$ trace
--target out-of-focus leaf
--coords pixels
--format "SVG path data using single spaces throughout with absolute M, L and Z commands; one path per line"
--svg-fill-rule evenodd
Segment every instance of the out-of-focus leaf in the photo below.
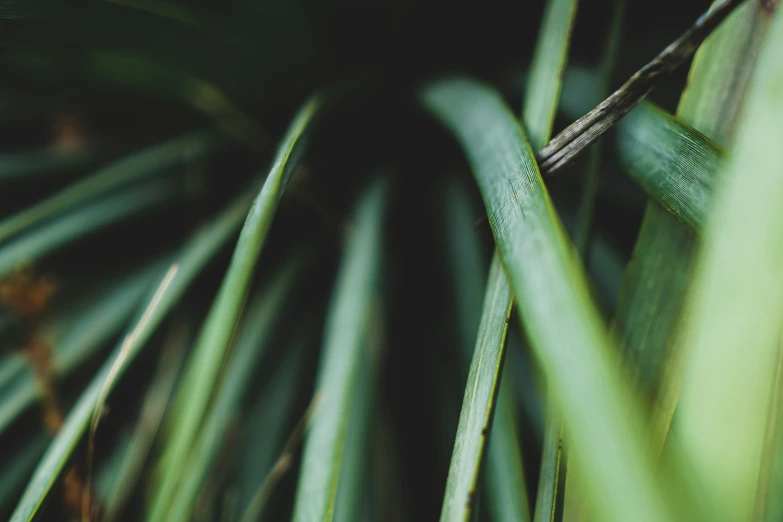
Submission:
M 373 486 L 370 459 L 370 436 L 377 398 L 377 372 L 380 352 L 383 348 L 383 341 L 380 337 L 383 333 L 380 306 L 375 306 L 371 329 L 368 333 L 367 348 L 362 353 L 356 386 L 360 391 L 357 395 L 353 410 L 350 415 L 349 423 L 346 434 L 342 468 L 340 472 L 334 518 L 334 522 L 359 522 L 367 519 L 367 511 L 373 503 Z
M 129 442 L 122 455 L 122 459 L 112 471 L 111 490 L 104 495 L 105 512 L 104 521 L 109 522 L 119 519 L 123 510 L 134 493 L 150 454 L 155 439 L 159 431 L 160 424 L 168 404 L 186 354 L 186 348 L 192 340 L 192 328 L 188 319 L 175 320 L 165 340 L 153 380 L 145 395 L 136 429 L 129 437 Z
M 294 507 L 293 521 L 298 522 L 331 521 L 333 518 L 350 414 L 356 403 L 356 395 L 368 392 L 357 388 L 358 375 L 369 332 L 373 300 L 377 294 L 381 260 L 383 219 L 387 188 L 386 182 L 382 180 L 375 182 L 362 196 L 356 209 L 330 306 L 325 329 L 323 346 L 316 384 L 316 392 L 321 398 L 305 440 Z
M 95 302 L 82 308 L 82 303 L 76 302 L 80 314 L 68 323 L 68 330 L 53 342 L 55 369 L 59 377 L 66 377 L 87 360 L 127 322 L 148 288 L 153 276 L 160 272 L 160 262 L 155 264 L 112 285 L 97 297 L 93 296 Z M 3 370 L 12 369 L 12 372 L 4 371 L 9 380 L 0 405 L 0 433 L 5 432 L 13 421 L 25 410 L 39 400 L 39 390 L 34 375 L 27 371 L 28 363 L 18 356 L 13 356 L 3 362 Z
M 69 186 L 60 192 L 0 222 L 0 244 L 6 243 L 10 238 L 24 230 L 32 227 L 72 209 L 77 208 L 99 196 L 103 196 L 120 187 L 151 176 L 189 159 L 194 159 L 205 155 L 216 148 L 221 143 L 220 134 L 213 131 L 200 131 L 145 150 L 131 155 L 102 168 L 90 176 Z
M 195 234 L 181 250 L 142 313 L 138 321 L 86 389 L 72 409 L 59 432 L 39 463 L 11 518 L 11 522 L 30 522 L 37 514 L 75 449 L 87 430 L 108 378 L 113 374 L 117 377 L 110 382 L 114 384 L 143 349 L 147 341 L 172 308 L 178 303 L 190 285 L 206 264 L 229 239 L 240 224 L 249 204 L 248 198 L 243 196 L 211 222 Z
M 7 181 L 21 179 L 28 179 L 33 176 L 40 176 L 46 174 L 53 174 L 58 172 L 80 168 L 91 164 L 95 159 L 95 154 L 88 150 L 60 151 L 44 150 L 9 154 L 0 154 L 0 181 Z
M 0 472 L 0 509 L 6 510 L 11 507 L 12 502 L 18 498 L 19 492 L 23 486 L 25 481 L 28 480 L 36 464 L 44 452 L 49 441 L 45 433 L 40 433 L 26 440 L 22 448 L 10 455 L 10 459 L 4 463 Z
M 745 108 L 739 121 L 736 142 L 717 189 L 714 210 L 706 229 L 703 249 L 697 260 L 693 290 L 686 307 L 686 318 L 679 344 L 690 351 L 674 431 L 711 509 L 710 520 L 725 521 L 752 520 L 764 441 L 783 328 L 783 274 L 779 262 L 783 253 L 783 209 L 778 195 L 783 193 L 783 156 L 779 147 L 783 139 L 783 63 L 780 59 L 780 50 L 783 46 L 783 10 L 777 10 L 748 90 Z
M 292 410 L 300 382 L 297 378 L 300 374 L 306 346 L 299 346 L 300 339 L 296 338 L 281 366 L 270 380 L 268 387 L 243 416 L 242 423 L 245 430 L 242 439 L 241 446 L 238 452 L 236 480 L 237 496 L 235 519 L 241 521 L 254 518 L 246 513 L 251 509 L 255 509 L 254 501 L 260 488 L 263 487 L 283 449 L 287 427 L 291 426 Z M 264 506 L 260 506 L 262 515 Z
M 545 11 L 527 83 L 523 106 L 522 120 L 535 150 L 543 148 L 550 138 L 562 87 L 562 79 L 567 61 L 570 42 L 570 35 L 578 4 L 577 0 L 548 0 Z
M 5 244 L 0 247 L 0 276 L 7 275 L 23 264 L 33 261 L 86 235 L 121 220 L 155 207 L 173 199 L 180 189 L 171 179 L 146 183 L 139 186 L 76 208 L 55 220 L 47 223 Z

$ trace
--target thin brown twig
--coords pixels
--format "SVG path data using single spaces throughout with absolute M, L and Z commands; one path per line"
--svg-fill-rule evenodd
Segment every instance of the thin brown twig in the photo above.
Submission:
M 542 175 L 552 174 L 571 162 L 578 154 L 593 143 L 647 96 L 657 83 L 687 60 L 707 37 L 743 0 L 718 0 L 709 11 L 703 14 L 690 29 L 667 47 L 650 62 L 637 72 L 620 88 L 587 114 L 572 124 L 551 140 L 549 144 L 538 153 L 537 158 Z

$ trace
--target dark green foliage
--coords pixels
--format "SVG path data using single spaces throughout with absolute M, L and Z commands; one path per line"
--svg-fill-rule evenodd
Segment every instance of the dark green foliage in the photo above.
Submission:
M 184 0 L 0 0 L 0 341 L 0 443 L 0 514 L 13 522 L 49 520 L 128 522 L 293 520 L 300 522 L 421 520 L 519 522 L 762 522 L 779 520 L 783 462 L 781 334 L 783 311 L 781 179 L 783 15 L 773 0 L 720 0 L 710 3 L 549 0 L 471 4 L 408 0 L 294 0 L 283 2 Z M 690 73 L 681 67 L 695 53 Z

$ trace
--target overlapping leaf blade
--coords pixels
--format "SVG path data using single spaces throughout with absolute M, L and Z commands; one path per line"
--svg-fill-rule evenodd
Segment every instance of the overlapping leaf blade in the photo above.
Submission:
M 493 511 L 497 517 L 524 520 L 530 517 L 524 477 L 516 432 L 516 421 L 508 385 L 500 385 L 499 393 L 495 388 L 500 377 L 505 339 L 505 330 L 511 311 L 512 294 L 502 270 L 490 270 L 482 316 L 482 320 L 460 418 L 440 520 L 467 520 L 474 515 L 479 478 L 486 447 L 485 440 L 493 419 L 496 395 L 500 393 L 498 400 L 502 409 L 498 423 L 499 432 L 489 446 L 489 480 Z M 576 0 L 551 0 L 547 4 L 543 22 L 536 47 L 523 102 L 523 121 L 537 147 L 543 147 L 550 138 L 561 89 L 563 73 L 567 60 L 571 31 L 577 5 Z M 484 390 L 480 396 L 469 395 L 469 388 Z M 492 266 L 502 266 L 497 254 L 493 257 Z M 494 299 L 507 298 L 508 304 L 504 307 Z M 493 289 L 493 299 L 489 301 L 489 288 Z
M 162 476 L 150 508 L 149 519 L 154 522 L 168 520 L 171 499 L 183 477 L 182 470 L 195 441 L 207 410 L 236 325 L 248 291 L 250 282 L 282 194 L 297 164 L 304 142 L 305 134 L 319 106 L 319 98 L 315 97 L 305 103 L 292 122 L 283 140 L 262 188 L 252 205 L 235 248 L 233 256 L 190 358 L 182 384 L 178 392 L 170 424 L 172 430 L 162 457 Z
M 783 11 L 777 10 L 747 94 L 746 106 L 738 122 L 737 138 L 717 189 L 715 207 L 706 231 L 703 250 L 697 260 L 693 289 L 686 308 L 686 318 L 680 343 L 690 351 L 676 422 L 675 433 L 697 476 L 703 492 L 712 509 L 712 520 L 743 521 L 752 519 L 764 441 L 780 348 L 780 337 L 783 330 L 783 275 L 779 261 L 783 253 L 783 208 L 778 197 L 783 190 L 783 157 L 779 145 L 783 139 L 783 64 L 778 53 L 783 46 Z
M 61 378 L 68 376 L 116 334 L 129 319 L 148 288 L 153 276 L 160 272 L 161 264 L 157 263 L 136 274 L 128 275 L 126 279 L 117 284 L 109 285 L 105 292 L 100 294 L 93 305 L 85 308 L 80 308 L 79 318 L 69 317 L 74 322 L 69 322 L 68 329 L 63 335 L 54 341 L 54 349 L 57 373 Z M 26 409 L 39 400 L 39 389 L 34 377 L 28 370 L 23 359 L 17 356 L 3 361 L 2 367 L 10 382 L 3 395 L 3 400 L 0 404 L 0 433 L 5 432 L 14 420 Z
M 249 204 L 247 196 L 236 201 L 218 217 L 195 234 L 181 250 L 149 302 L 145 303 L 144 312 L 126 337 L 91 382 L 72 409 L 59 432 L 41 460 L 11 517 L 11 522 L 29 522 L 33 520 L 74 451 L 77 445 L 86 432 L 109 376 L 113 373 L 119 378 L 138 355 L 158 326 L 182 297 L 190 285 L 206 264 L 229 239 L 240 224 Z
M 498 248 L 519 304 L 518 309 L 530 341 L 553 391 L 553 397 L 563 413 L 567 431 L 575 435 L 572 446 L 574 458 L 589 481 L 589 494 L 595 501 L 596 512 L 604 520 L 670 520 L 644 450 L 640 416 L 621 374 L 605 329 L 591 300 L 584 275 L 553 209 L 523 132 L 498 95 L 488 88 L 469 80 L 453 79 L 437 83 L 424 90 L 424 104 L 454 133 L 466 152 L 486 205 Z M 596 455 L 614 454 L 617 459 L 605 460 Z
M 718 172 L 724 156 L 722 149 L 708 138 L 650 103 L 646 103 L 633 110 L 618 126 L 618 150 L 621 162 L 631 177 L 645 189 L 648 194 L 685 224 L 698 233 L 702 232 L 711 208 L 711 201 Z
M 653 445 L 658 451 L 662 448 L 676 406 L 683 369 L 683 356 L 673 343 L 692 272 L 692 265 L 698 243 L 696 234 L 657 203 L 650 201 L 647 207 L 633 256 L 625 275 L 615 318 L 615 328 L 638 372 L 640 383 L 649 390 L 656 405 L 652 422 Z M 681 99 L 677 114 L 679 119 L 718 143 L 728 144 L 733 134 L 735 119 L 746 90 L 748 77 L 754 67 L 759 46 L 767 29 L 769 16 L 759 3 L 748 2 L 737 10 L 704 44 L 697 54 L 690 73 L 688 86 Z

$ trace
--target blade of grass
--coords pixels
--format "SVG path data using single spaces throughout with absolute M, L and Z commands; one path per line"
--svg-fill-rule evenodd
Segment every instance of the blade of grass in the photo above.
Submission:
M 549 0 L 545 8 L 545 13 L 538 37 L 523 102 L 522 123 L 535 150 L 545 147 L 550 140 L 555 117 L 561 94 L 574 20 L 577 9 L 577 1 Z M 536 508 L 554 512 L 560 487 L 558 481 L 562 481 L 565 470 L 561 456 L 562 446 L 562 438 L 560 422 L 557 414 L 551 412 L 546 419 L 545 437 L 556 437 L 558 442 L 553 446 L 545 443 L 542 458 L 542 472 L 555 471 L 551 474 L 539 475 L 539 495 L 551 493 L 551 497 L 542 497 L 537 495 Z M 540 511 L 533 516 L 544 516 Z M 546 453 L 548 449 L 555 453 Z M 550 410 L 555 405 L 549 404 Z M 499 253 L 495 252 L 496 259 Z
M 60 192 L 0 222 L 0 244 L 6 243 L 10 238 L 24 230 L 61 214 L 67 210 L 106 194 L 117 188 L 145 178 L 190 159 L 201 157 L 216 149 L 221 144 L 220 134 L 213 131 L 199 131 L 131 155 L 100 169 L 90 176 L 69 186 Z
M 653 447 L 658 451 L 662 449 L 676 405 L 684 360 L 674 345 L 676 326 L 680 320 L 698 237 L 687 227 L 657 203 L 649 201 L 632 258 L 626 271 L 617 308 L 614 327 L 627 350 L 644 388 L 648 389 L 655 405 L 651 428 L 653 432 Z M 768 16 L 759 2 L 748 2 L 730 17 L 705 43 L 697 53 L 690 72 L 688 86 L 680 101 L 677 117 L 718 143 L 728 143 L 733 135 L 735 116 L 744 97 L 748 78 L 755 65 L 758 49 L 768 24 Z
M 489 498 L 488 507 L 495 522 L 513 521 L 522 522 L 530 519 L 530 509 L 517 429 L 518 423 L 513 385 L 509 378 L 509 370 L 504 370 L 505 377 L 501 378 L 492 426 L 489 432 L 485 493 Z M 461 329 L 461 351 L 466 369 L 470 369 L 481 315 L 483 274 L 486 264 L 481 257 L 481 249 L 478 236 L 473 229 L 474 220 L 465 189 L 453 182 L 446 189 L 448 218 L 447 237 L 451 259 L 454 263 L 455 295 L 458 309 L 457 322 Z
M 241 223 L 249 204 L 249 198 L 242 196 L 227 209 L 194 235 L 181 250 L 162 282 L 168 284 L 159 286 L 159 290 L 145 306 L 146 314 L 142 314 L 139 321 L 115 350 L 115 355 L 107 361 L 75 404 L 62 427 L 41 460 L 11 517 L 11 522 L 29 522 L 33 520 L 89 426 L 94 410 L 98 403 L 104 383 L 114 368 L 118 356 L 125 353 L 122 363 L 115 371 L 118 379 L 138 355 L 158 326 L 182 297 L 190 285 L 207 263 L 230 238 Z M 176 273 L 171 278 L 172 268 Z
M 545 7 L 544 19 L 538 38 L 523 101 L 522 123 L 529 131 L 536 148 L 543 147 L 549 141 L 560 96 L 570 42 L 570 37 L 578 4 L 576 0 L 550 0 Z M 530 514 L 516 428 L 518 423 L 515 417 L 510 386 L 501 382 L 499 402 L 500 410 L 497 422 L 502 431 L 495 436 L 496 444 L 490 443 L 489 455 L 490 469 L 488 483 L 491 493 L 492 504 L 491 508 L 496 517 L 510 517 L 515 520 L 529 520 Z M 509 320 L 512 307 L 512 296 L 508 281 L 499 276 L 499 280 L 492 283 L 502 287 L 501 293 L 508 295 L 509 302 L 505 320 Z M 483 456 L 483 446 L 473 446 L 473 457 L 476 461 L 476 470 L 480 469 Z M 500 265 L 500 259 L 496 251 L 491 265 Z M 492 401 L 488 405 L 488 419 L 492 418 L 493 405 Z M 454 495 L 453 500 L 457 500 L 459 495 Z M 473 503 L 467 503 L 469 510 Z M 477 472 L 473 479 L 478 480 Z M 501 371 L 498 365 L 496 372 Z M 449 491 L 447 482 L 447 496 Z
M 323 346 L 316 384 L 316 393 L 321 394 L 322 401 L 314 416 L 305 441 L 292 519 L 296 522 L 315 521 L 329 521 L 333 519 L 349 417 L 355 403 L 357 394 L 367 391 L 357 389 L 357 375 L 370 324 L 372 303 L 377 291 L 381 261 L 383 216 L 385 208 L 387 188 L 384 180 L 375 182 L 361 197 L 355 212 L 328 313 L 325 329 Z
M 574 233 L 574 242 L 581 257 L 586 261 L 590 241 L 596 195 L 597 194 L 602 163 L 602 145 L 599 141 L 589 152 L 588 162 L 585 183 L 577 212 L 576 225 Z M 627 8 L 625 0 L 615 0 L 612 5 L 612 16 L 609 29 L 598 70 L 598 80 L 596 88 L 598 95 L 602 98 L 606 96 L 609 90 L 619 57 L 623 25 Z
M 783 210 L 778 197 L 783 190 L 783 157 L 779 149 L 783 136 L 783 91 L 783 64 L 778 53 L 783 46 L 783 11 L 778 11 L 774 17 L 749 88 L 745 108 L 739 121 L 736 142 L 717 189 L 714 212 L 707 227 L 703 249 L 697 261 L 692 294 L 688 301 L 681 345 L 690 350 L 677 418 L 677 437 L 712 508 L 712 520 L 743 521 L 752 519 L 763 444 L 783 325 L 783 275 L 779 263 L 783 250 Z
M 626 171 L 649 195 L 686 225 L 698 233 L 702 232 L 706 222 L 717 175 L 725 153 L 721 148 L 704 135 L 650 103 L 644 103 L 631 112 L 618 126 L 617 145 L 620 161 Z
M 607 333 L 590 298 L 587 282 L 553 208 L 522 130 L 498 95 L 490 89 L 470 80 L 456 79 L 436 83 L 423 92 L 423 102 L 455 135 L 467 155 L 486 205 L 498 249 L 519 305 L 519 314 L 551 389 L 555 403 L 563 415 L 567 433 L 578 434 L 573 440 L 573 455 L 579 469 L 589 480 L 589 495 L 601 520 L 670 520 L 651 470 L 650 462 L 644 451 L 639 414 L 633 403 L 631 391 L 622 380 Z
M 250 281 L 282 194 L 297 164 L 307 130 L 320 105 L 317 96 L 304 104 L 292 122 L 282 142 L 263 186 L 251 208 L 235 248 L 231 262 L 188 362 L 182 386 L 178 390 L 171 419 L 171 431 L 160 461 L 165 462 L 159 486 L 150 505 L 149 520 L 153 522 L 163 522 L 170 507 L 170 502 L 180 482 L 184 465 L 192 448 L 212 396 L 214 388 L 249 288 Z
M 0 508 L 4 511 L 10 508 L 12 501 L 17 499 L 25 481 L 28 480 L 36 464 L 46 449 L 49 439 L 45 433 L 39 433 L 26 440 L 24 446 L 19 450 L 15 451 L 10 460 L 4 463 L 0 472 Z
M 759 476 L 758 492 L 756 498 L 755 515 L 754 520 L 765 521 L 783 520 L 783 498 L 778 493 L 783 485 L 783 350 L 779 350 L 773 391 L 768 418 L 768 425 L 764 443 L 761 472 Z
M 10 181 L 24 178 L 28 179 L 33 176 L 41 176 L 69 170 L 79 169 L 91 164 L 95 161 L 95 154 L 88 150 L 81 149 L 72 151 L 41 150 L 11 154 L 0 154 L 0 181 Z
M 511 293 L 500 259 L 495 255 L 490 269 L 477 341 L 466 386 L 459 423 L 447 480 L 440 521 L 471 521 L 477 503 L 476 496 L 483 458 L 493 418 L 494 406 L 498 391 L 498 382 L 504 354 L 506 332 L 511 311 Z
M 356 385 L 356 389 L 361 391 L 357 396 L 348 422 L 342 466 L 340 472 L 334 518 L 334 522 L 356 522 L 367 519 L 367 511 L 373 502 L 373 488 L 370 462 L 370 433 L 376 405 L 378 360 L 383 349 L 383 332 L 381 307 L 376 304 L 373 309 L 372 327 L 368 333 L 366 341 L 367 346 L 361 355 Z
M 86 235 L 117 222 L 160 205 L 174 198 L 181 189 L 177 184 L 169 180 L 163 180 L 144 184 L 139 186 L 76 208 L 59 218 L 33 230 L 4 245 L 0 250 L 0 276 L 7 275 L 25 263 L 33 261 Z
M 522 119 L 535 151 L 543 148 L 550 138 L 562 86 L 562 80 L 568 56 L 570 37 L 578 5 L 577 0 L 549 0 L 546 6 L 527 82 L 523 105 Z
M 180 522 L 192 519 L 195 501 L 205 482 L 208 473 L 219 452 L 227 427 L 237 414 L 242 400 L 262 358 L 271 344 L 273 332 L 290 300 L 295 284 L 302 274 L 303 258 L 299 257 L 288 261 L 283 268 L 272 276 L 269 286 L 252 299 L 238 336 L 230 361 L 215 396 L 214 403 L 207 414 L 182 473 L 182 478 L 174 496 L 168 499 L 170 505 L 166 519 L 171 522 Z
M 534 522 L 554 522 L 559 508 L 558 504 L 564 502 L 564 495 L 566 464 L 566 457 L 563 450 L 563 438 L 562 421 L 556 411 L 550 406 L 547 412 L 544 431 L 544 439 L 536 500 L 534 511 Z
M 85 303 L 76 303 L 80 314 L 70 323 L 70 328 L 60 339 L 53 341 L 55 371 L 59 378 L 67 376 L 93 355 L 127 322 L 148 288 L 153 276 L 160 272 L 160 262 L 131 276 L 117 284 L 110 285 L 102 294 L 97 297 L 92 305 L 80 306 Z M 34 375 L 25 372 L 28 364 L 20 356 L 5 362 L 14 364 L 16 379 L 9 390 L 3 394 L 3 399 L 0 403 L 0 433 L 4 433 L 20 414 L 39 400 L 39 391 Z

